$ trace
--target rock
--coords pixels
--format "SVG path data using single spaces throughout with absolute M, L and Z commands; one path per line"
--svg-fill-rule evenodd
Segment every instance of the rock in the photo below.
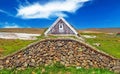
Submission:
M 61 43 L 57 43 L 57 47 L 58 46 L 60 47 L 64 45 Z
M 26 61 L 24 64 L 24 67 L 27 67 L 28 65 Z
M 6 64 L 10 63 L 9 62 L 9 60 L 6 60 Z
M 54 61 L 59 61 L 61 60 L 57 57 L 53 58 L 56 60 Z
M 115 71 L 113 72 L 120 73 L 120 64 L 119 66 L 114 66 L 112 69 Z
M 80 66 L 80 63 L 78 62 L 77 61 L 76 66 Z
M 19 58 L 22 56 L 20 55 L 16 56 Z
M 34 63 L 36 61 L 34 59 L 30 59 L 32 60 L 30 61 Z
M 98 47 L 102 45 L 99 43 L 93 43 L 93 45 Z
M 4 68 L 1 64 L 0 66 L 0 70 Z
M 33 67 L 35 67 L 35 63 L 30 62 L 28 65 L 28 66 Z
M 27 57 L 29 58 L 33 57 L 31 56 Z

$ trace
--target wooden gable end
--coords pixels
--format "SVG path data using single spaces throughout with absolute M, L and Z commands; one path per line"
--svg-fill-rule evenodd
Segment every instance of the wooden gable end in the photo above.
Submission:
M 46 35 L 51 34 L 55 34 L 68 35 L 68 34 L 73 35 L 77 35 L 78 34 L 76 30 L 64 19 L 64 18 L 60 17 L 51 25 L 50 29 L 49 27 L 48 29 L 44 34 Z
M 65 23 L 61 20 L 59 20 L 55 25 L 55 27 L 54 25 L 48 33 L 49 34 L 76 34 L 65 24 L 67 23 Z

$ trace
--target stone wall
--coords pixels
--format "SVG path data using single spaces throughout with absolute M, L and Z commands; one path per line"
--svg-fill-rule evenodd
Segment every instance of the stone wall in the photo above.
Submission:
M 111 70 L 111 71 L 120 72 L 120 60 L 118 59 L 116 59 L 110 56 L 96 50 L 90 46 L 82 42 L 76 40 L 70 39 L 45 39 L 47 40 L 42 40 L 31 45 L 13 54 L 3 58 L 4 59 L 0 59 L 0 68 L 25 68 L 29 66 L 30 67 L 34 67 L 42 65 L 48 65 L 52 64 L 56 62 L 60 62 L 62 64 L 66 66 L 74 66 L 88 68 L 105 68 Z

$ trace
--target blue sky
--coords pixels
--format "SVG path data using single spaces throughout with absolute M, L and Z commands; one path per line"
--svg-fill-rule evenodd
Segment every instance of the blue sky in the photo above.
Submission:
M 95 28 L 120 28 L 120 0 L 0 0 L 0 28 L 48 28 L 57 18 L 57 17 L 61 16 L 65 18 L 69 23 L 77 29 Z

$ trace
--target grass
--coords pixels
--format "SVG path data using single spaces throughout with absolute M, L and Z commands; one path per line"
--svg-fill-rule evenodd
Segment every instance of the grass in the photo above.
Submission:
M 63 38 L 71 38 L 76 39 L 78 37 L 72 36 L 56 36 L 54 35 L 44 36 L 44 34 L 40 34 L 42 35 L 37 37 L 38 39 L 38 40 L 50 38 L 50 39 Z
M 25 40 L 20 40 L 16 39 L 18 40 L 6 39 L 0 39 L 0 51 L 1 49 L 0 53 L 0 57 L 5 56 L 19 50 L 20 49 L 24 47 L 33 42 L 35 41 Z
M 102 45 L 100 46 L 95 46 L 97 48 L 100 50 L 101 50 L 115 57 L 120 59 L 120 36 L 117 36 L 113 34 L 112 35 L 108 34 L 104 34 L 100 33 L 102 34 L 86 34 L 89 35 L 94 35 L 98 37 L 94 38 L 86 38 L 86 41 L 90 44 L 94 46 L 93 44 L 94 43 L 99 43 Z M 84 35 L 86 35 L 85 33 Z
M 30 68 L 30 67 L 24 70 L 14 69 L 4 69 L 0 70 L 0 74 L 115 74 L 115 73 L 105 69 L 97 69 L 93 68 L 89 69 L 80 68 L 78 69 L 75 67 L 66 67 L 60 64 L 53 64 L 55 65 L 46 66 L 42 66 L 34 68 Z

